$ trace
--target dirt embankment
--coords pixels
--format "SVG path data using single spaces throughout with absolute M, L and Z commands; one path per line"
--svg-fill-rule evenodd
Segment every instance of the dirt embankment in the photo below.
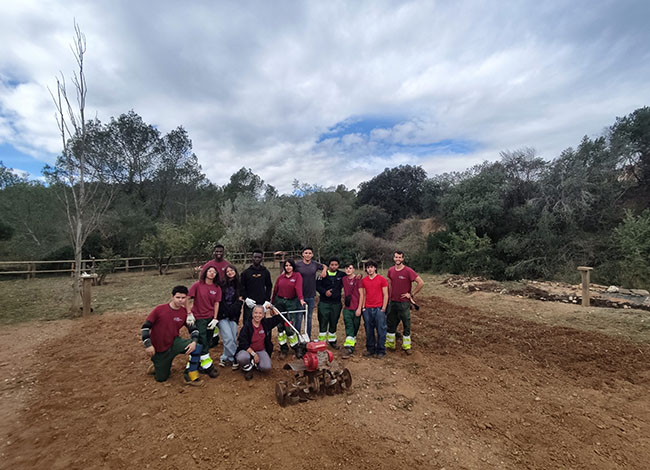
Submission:
M 3 468 L 33 468 L 46 462 L 52 468 L 192 468 L 199 466 L 270 469 L 279 466 L 370 469 L 411 467 L 441 469 L 647 468 L 650 457 L 650 347 L 596 333 L 541 324 L 465 306 L 438 297 L 420 298 L 421 309 L 413 318 L 414 354 L 393 353 L 383 360 L 356 357 L 345 362 L 354 376 L 352 392 L 283 408 L 276 405 L 273 391 L 276 380 L 288 378 L 274 354 L 274 371 L 246 383 L 241 374 L 227 369 L 201 389 L 182 386 L 180 357 L 167 384 L 158 384 L 145 374 L 147 363 L 139 341 L 139 327 L 146 313 L 97 317 L 71 322 L 75 328 L 61 327 L 42 344 L 30 324 L 12 328 L 10 336 L 4 335 L 1 362 L 6 377 L 1 408 L 4 439 L 0 447 Z M 366 340 L 360 331 L 360 346 Z M 30 390 L 22 395 L 21 385 Z

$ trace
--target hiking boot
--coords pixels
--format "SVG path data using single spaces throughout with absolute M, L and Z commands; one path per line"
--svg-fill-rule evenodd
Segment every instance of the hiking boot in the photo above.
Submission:
M 345 359 L 349 358 L 354 355 L 354 351 L 352 348 L 348 347 L 344 347 L 343 353 L 342 354 L 342 358 Z
M 151 364 L 150 364 L 146 372 L 147 375 L 154 375 L 155 373 L 155 367 L 153 363 Z
M 405 354 L 409 356 L 413 354 L 412 350 L 410 349 L 404 349 Z
M 375 356 L 375 352 L 373 352 L 366 350 L 363 354 L 364 357 L 371 357 Z
M 185 385 L 187 385 L 197 387 L 202 387 L 206 384 L 198 378 L 194 380 L 191 380 L 187 372 L 185 372 L 184 375 L 184 381 Z
M 232 370 L 234 371 L 238 370 L 240 366 L 238 362 L 236 361 L 234 362 L 233 362 L 232 366 Z
M 219 371 L 213 366 L 215 365 L 211 365 L 209 368 L 205 369 L 205 373 L 211 378 L 215 378 L 219 376 Z

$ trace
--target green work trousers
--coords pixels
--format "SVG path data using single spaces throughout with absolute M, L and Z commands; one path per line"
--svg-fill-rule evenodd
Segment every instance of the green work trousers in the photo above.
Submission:
M 292 311 L 300 309 L 300 304 L 298 298 L 288 299 L 277 297 L 275 298 L 274 305 L 279 311 L 283 313 L 286 318 L 294 325 L 301 325 L 297 320 L 301 313 L 284 314 L 284 312 Z M 279 333 L 285 332 L 285 329 L 289 337 L 296 333 L 290 327 L 286 326 L 284 322 L 281 322 L 277 328 Z
M 340 316 L 342 305 L 340 302 L 336 303 L 328 303 L 321 300 L 318 305 L 319 334 L 327 332 L 332 333 L 336 333 L 337 324 Z
M 209 349 L 211 345 L 214 329 L 208 329 L 207 327 L 210 322 L 212 318 L 207 319 L 198 319 L 195 321 L 195 325 L 199 332 L 199 336 L 198 343 L 202 346 L 202 350 L 201 354 L 204 355 L 209 353 Z
M 185 349 L 193 340 L 180 338 L 182 337 L 175 337 L 172 345 L 167 351 L 157 352 L 152 356 L 152 361 L 154 365 L 154 374 L 156 381 L 161 382 L 166 381 L 169 377 L 173 360 L 178 354 L 185 354 Z
M 356 337 L 357 334 L 360 327 L 361 320 L 361 316 L 356 317 L 355 310 L 343 309 L 343 316 L 344 320 L 346 337 Z
M 403 335 L 409 337 L 411 332 L 410 307 L 410 302 L 402 302 L 390 301 L 388 307 L 386 322 L 387 322 L 387 333 L 395 333 L 400 322 L 400 320 L 403 324 Z

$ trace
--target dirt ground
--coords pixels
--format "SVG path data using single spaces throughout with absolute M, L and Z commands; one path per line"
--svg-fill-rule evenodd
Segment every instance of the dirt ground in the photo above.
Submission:
M 523 299 L 504 299 L 490 293 L 461 294 L 440 288 L 438 294 L 420 298 L 421 310 L 413 315 L 413 356 L 391 352 L 383 361 L 358 357 L 336 361 L 349 367 L 353 378 L 352 392 L 281 408 L 275 403 L 274 382 L 288 377 L 274 353 L 274 370 L 247 383 L 240 372 L 224 370 L 201 389 L 182 385 L 183 360 L 177 357 L 170 380 L 160 385 L 145 373 L 148 363 L 139 339 L 139 328 L 147 312 L 94 316 L 86 319 L 30 323 L 7 327 L 1 332 L 0 369 L 4 380 L 0 386 L 0 468 L 34 468 L 42 464 L 54 469 L 97 468 L 278 468 L 318 468 L 537 469 L 646 469 L 650 460 L 650 344 L 639 340 L 639 334 L 625 334 L 631 325 L 615 321 L 624 312 L 583 314 L 573 324 L 565 319 L 580 316 L 572 307 Z M 648 312 L 630 312 L 635 322 L 650 321 Z M 365 342 L 362 326 L 359 343 Z

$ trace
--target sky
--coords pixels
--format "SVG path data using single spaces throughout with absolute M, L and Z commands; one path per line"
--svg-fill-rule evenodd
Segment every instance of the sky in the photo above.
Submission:
M 70 78 L 76 67 L 71 49 L 75 19 L 86 36 L 87 115 L 105 122 L 132 109 L 164 134 L 181 125 L 188 131 L 201 166 L 211 182 L 222 185 L 241 167 L 247 167 L 281 192 L 291 192 L 293 180 L 326 187 L 342 184 L 354 189 L 386 168 L 403 164 L 420 165 L 431 175 L 464 170 L 485 160 L 499 160 L 499 152 L 529 147 L 550 161 L 568 147 L 577 146 L 583 136 L 598 137 L 614 120 L 650 103 L 650 3 L 645 0 L 590 1 L 466 0 L 450 1 L 167 1 L 96 1 L 0 0 L 0 159 L 6 166 L 38 178 L 44 165 L 53 163 L 62 146 L 49 89 L 54 89 L 59 73 Z

